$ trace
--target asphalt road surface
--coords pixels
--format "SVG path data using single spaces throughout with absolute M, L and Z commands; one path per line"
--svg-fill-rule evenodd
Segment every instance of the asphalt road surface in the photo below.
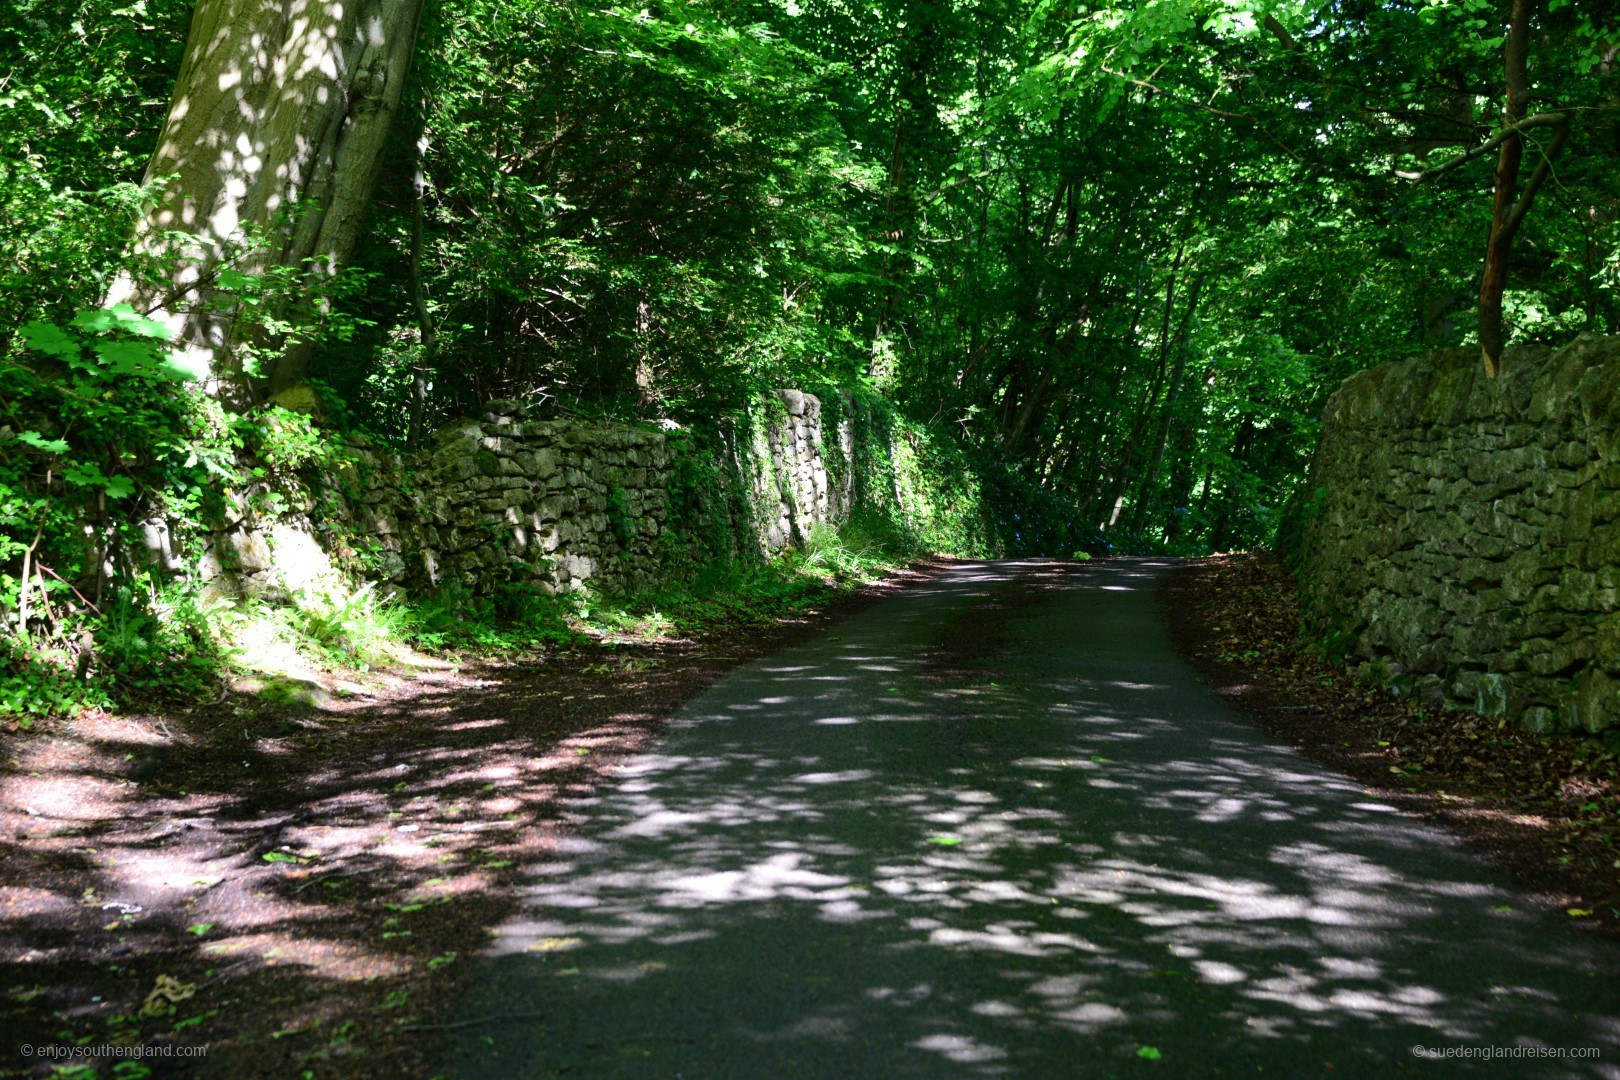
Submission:
M 529 1014 L 454 1030 L 444 1049 L 445 1075 L 460 1077 L 875 1077 L 1282 1076 L 1620 1076 L 1620 947 L 1578 934 L 1528 902 L 1469 852 L 1242 722 L 1176 658 L 1153 593 L 1170 563 L 1120 559 L 1081 567 L 1025 562 L 969 564 L 876 606 L 811 642 L 737 669 L 685 708 L 653 751 L 629 761 L 618 782 L 581 807 L 576 841 L 535 879 L 524 916 L 503 928 L 453 1019 Z

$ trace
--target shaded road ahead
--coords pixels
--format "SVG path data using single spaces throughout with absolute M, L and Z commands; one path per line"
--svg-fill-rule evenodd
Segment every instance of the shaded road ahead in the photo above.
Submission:
M 453 1020 L 525 1011 L 543 1015 L 462 1028 L 444 1050 L 449 1076 L 715 1077 L 1112 1076 L 1167 1068 L 1174 1075 L 1620 1076 L 1620 947 L 1576 936 L 1552 914 L 1534 910 L 1468 852 L 1241 722 L 1173 655 L 1152 594 L 1169 563 L 1121 560 L 1081 567 L 1029 562 L 969 564 L 858 615 L 818 640 L 736 670 L 685 708 L 655 750 L 628 763 L 621 782 L 581 809 L 577 842 L 534 883 L 525 918 L 504 928 Z M 1412 1048 L 1540 1047 L 1600 1053 L 1601 1058 L 1420 1059 Z

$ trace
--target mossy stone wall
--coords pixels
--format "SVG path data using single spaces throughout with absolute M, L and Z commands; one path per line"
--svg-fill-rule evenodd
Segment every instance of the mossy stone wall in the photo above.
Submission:
M 1485 378 L 1476 351 L 1452 350 L 1365 371 L 1347 380 L 1329 402 L 1306 496 L 1293 512 L 1294 561 L 1310 631 L 1361 660 L 1363 672 L 1435 702 L 1457 704 L 1539 730 L 1601 730 L 1620 725 L 1620 338 L 1584 336 L 1564 348 L 1526 347 L 1508 350 L 1498 379 Z
M 491 402 L 480 417 L 448 425 L 418 454 L 393 454 L 360 435 L 348 435 L 349 464 L 335 474 L 308 476 L 280 497 L 278 513 L 236 513 L 207 537 L 203 574 L 220 591 L 266 596 L 320 587 L 343 567 L 389 588 L 420 592 L 446 588 L 484 595 L 513 582 L 557 594 L 588 588 L 613 592 L 650 590 L 716 561 L 757 560 L 810 541 L 816 529 L 864 516 L 913 549 L 977 556 L 1035 553 L 1025 518 L 985 495 L 1006 486 L 951 441 L 901 417 L 882 399 L 833 389 L 818 394 L 784 388 L 701 430 L 582 421 L 528 419 L 514 402 Z

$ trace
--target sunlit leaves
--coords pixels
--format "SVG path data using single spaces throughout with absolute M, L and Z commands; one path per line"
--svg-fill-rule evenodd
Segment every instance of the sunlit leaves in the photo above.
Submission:
M 18 440 L 48 454 L 56 455 L 66 453 L 70 447 L 65 440 L 48 438 L 35 431 L 29 430 L 21 433 L 17 436 Z
M 62 474 L 64 478 L 75 485 L 98 488 L 104 491 L 109 498 L 120 499 L 131 495 L 135 489 L 134 483 L 128 476 L 120 475 L 106 476 L 94 462 L 83 462 L 78 464 L 71 464 L 63 467 Z
M 78 312 L 71 321 L 71 325 L 84 332 L 95 334 L 117 331 L 145 338 L 166 341 L 170 338 L 169 329 L 162 323 L 136 313 L 128 303 L 117 303 L 109 307 Z
M 541 0 L 459 0 L 438 10 L 442 22 L 426 26 L 418 74 L 426 94 L 427 186 L 423 234 L 423 294 L 438 323 L 436 396 L 478 398 L 538 389 L 600 409 L 659 409 L 681 414 L 686 402 L 718 394 L 736 398 L 752 383 L 780 384 L 785 369 L 837 362 L 836 329 L 822 318 L 824 298 L 842 274 L 857 272 L 866 231 L 845 213 L 870 170 L 850 153 L 825 97 L 829 65 L 784 40 L 767 24 L 730 22 L 698 4 L 665 15 L 640 8 L 580 9 Z M 325 376 L 353 390 L 381 420 L 399 415 L 392 399 L 412 354 L 392 346 L 369 358 L 374 367 L 365 385 L 353 385 L 360 371 L 328 369 Z M 402 281 L 413 229 L 408 213 L 386 212 L 397 197 L 386 192 L 376 231 L 387 240 L 367 257 L 395 282 Z M 390 318 L 414 323 L 409 307 Z
M 9 328 L 41 315 L 64 318 L 77 308 L 96 304 L 123 257 L 133 192 L 153 148 L 163 113 L 148 102 L 167 101 L 192 0 L 149 0 L 142 12 L 117 0 L 11 0 L 0 8 L 0 153 L 0 324 Z
M 82 345 L 78 339 L 69 335 L 60 328 L 48 323 L 33 321 L 22 326 L 19 333 L 26 346 L 38 352 L 64 360 L 78 358 Z

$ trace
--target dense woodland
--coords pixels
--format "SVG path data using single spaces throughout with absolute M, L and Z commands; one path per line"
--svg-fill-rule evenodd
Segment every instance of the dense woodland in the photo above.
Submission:
M 94 520 L 196 510 L 240 468 L 241 449 L 309 455 L 318 436 L 268 421 L 271 396 L 307 379 L 329 417 L 401 448 L 491 398 L 524 400 L 538 413 L 697 423 L 769 386 L 864 386 L 1068 504 L 1098 550 L 1197 552 L 1267 544 L 1307 465 L 1325 397 L 1352 371 L 1440 346 L 1480 348 L 1492 365 L 1502 345 L 1616 331 L 1620 269 L 1620 33 L 1607 0 L 1178 0 L 1086 5 L 1045 0 L 727 0 L 605 9 L 545 0 L 380 0 L 292 20 L 275 0 L 13 0 L 0 13 L 0 599 L 11 635 L 29 633 L 29 582 L 74 601 L 30 566 L 41 544 Z M 330 54 L 329 85 L 312 76 L 321 21 L 368 20 L 369 51 Z

